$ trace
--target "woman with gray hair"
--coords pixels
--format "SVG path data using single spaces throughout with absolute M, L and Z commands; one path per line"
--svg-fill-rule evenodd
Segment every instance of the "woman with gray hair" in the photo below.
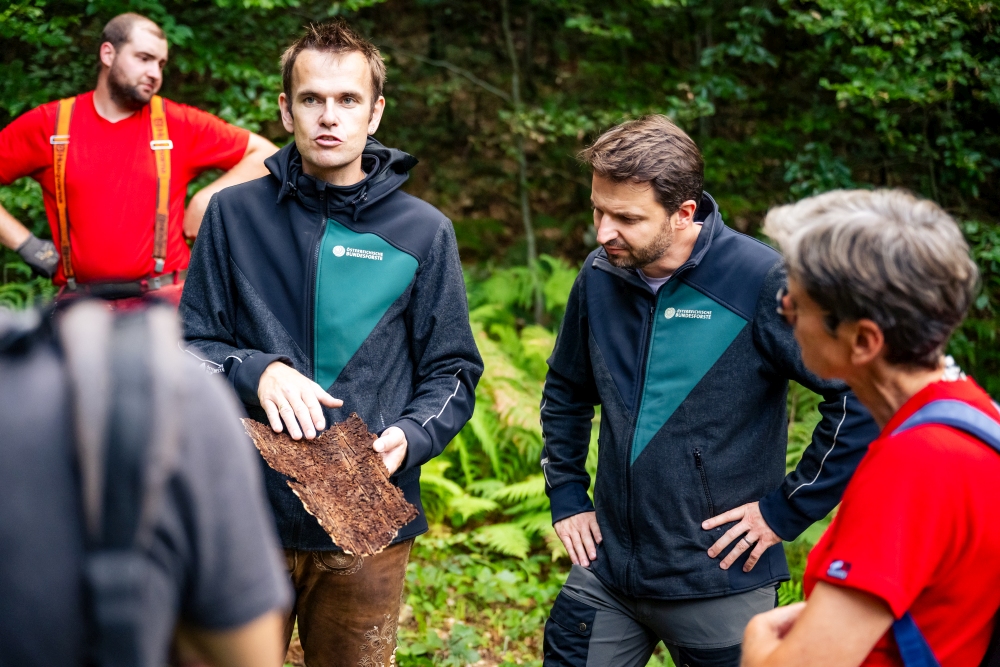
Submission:
M 763 230 L 780 245 L 786 257 L 789 286 L 778 295 L 778 309 L 794 329 L 806 366 L 820 377 L 844 379 L 882 428 L 849 484 L 836 518 L 810 555 L 803 582 L 808 601 L 756 616 L 747 628 L 743 646 L 743 667 L 800 665 L 842 667 L 885 665 L 977 667 L 986 655 L 1000 599 L 1000 412 L 987 394 L 943 355 L 948 338 L 964 317 L 974 297 L 979 276 L 957 224 L 936 204 L 897 190 L 831 192 L 770 211 Z

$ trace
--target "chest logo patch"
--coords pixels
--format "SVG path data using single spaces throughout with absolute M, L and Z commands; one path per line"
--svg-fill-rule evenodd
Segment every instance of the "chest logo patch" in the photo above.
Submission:
M 664 312 L 664 317 L 669 320 L 674 318 L 710 320 L 712 317 L 712 310 L 688 309 L 676 309 L 673 307 L 668 307 Z
M 847 578 L 851 568 L 851 564 L 842 560 L 836 560 L 831 563 L 827 572 L 827 576 L 841 580 L 845 580 Z
M 340 245 L 335 245 L 332 250 L 332 254 L 336 257 L 340 258 L 345 256 L 355 258 L 379 261 L 383 261 L 383 252 L 347 247 Z

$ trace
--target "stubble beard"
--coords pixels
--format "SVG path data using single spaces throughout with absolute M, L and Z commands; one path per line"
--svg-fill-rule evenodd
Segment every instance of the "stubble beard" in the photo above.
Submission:
M 669 250 L 673 243 L 674 233 L 668 219 L 657 235 L 645 246 L 638 248 L 633 248 L 622 241 L 605 243 L 605 248 L 612 247 L 626 250 L 626 255 L 616 256 L 608 252 L 607 259 L 615 267 L 625 269 L 641 269 L 658 260 Z
M 111 98 L 118 105 L 129 110 L 136 111 L 144 107 L 150 101 L 152 94 L 146 96 L 139 92 L 137 85 L 131 85 L 115 62 L 111 66 L 108 76 L 108 87 Z

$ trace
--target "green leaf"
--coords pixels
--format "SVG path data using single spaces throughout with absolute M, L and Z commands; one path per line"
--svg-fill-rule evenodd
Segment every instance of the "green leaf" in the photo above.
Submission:
M 491 497 L 496 500 L 504 501 L 509 503 L 522 501 L 530 497 L 545 497 L 545 481 L 543 475 L 539 473 L 531 476 L 520 482 L 508 485 L 494 491 Z
M 500 553 L 519 558 L 526 558 L 530 549 L 530 540 L 523 528 L 513 523 L 502 523 L 489 525 L 478 528 L 473 533 L 474 540 Z
M 499 504 L 492 500 L 487 498 L 482 498 L 465 494 L 454 496 L 448 500 L 448 508 L 459 515 L 463 523 L 472 517 L 494 511 L 500 508 Z

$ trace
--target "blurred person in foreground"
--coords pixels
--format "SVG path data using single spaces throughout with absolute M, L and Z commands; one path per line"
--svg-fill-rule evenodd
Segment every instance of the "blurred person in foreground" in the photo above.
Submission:
M 793 539 L 834 507 L 877 428 L 844 383 L 822 380 L 805 369 L 790 326 L 774 311 L 774 295 L 786 282 L 780 255 L 767 245 L 727 227 L 713 198 L 703 190 L 704 168 L 701 152 L 688 135 L 664 116 L 650 116 L 611 128 L 581 155 L 593 171 L 591 202 L 599 247 L 589 255 L 573 287 L 546 378 L 541 409 L 544 445 L 541 461 L 556 531 L 574 564 L 545 626 L 545 665 L 643 667 L 661 639 L 679 666 L 734 667 L 739 664 L 742 635 L 751 617 L 776 605 L 776 584 L 790 577 L 781 541 Z M 786 475 L 788 381 L 795 381 L 822 395 L 819 421 L 797 467 Z M 594 501 L 588 496 L 590 480 L 586 467 L 595 406 L 602 408 Z
M 843 379 L 882 427 L 847 487 L 837 516 L 810 555 L 803 582 L 808 601 L 756 616 L 746 630 L 743 667 L 808 665 L 812 667 L 888 666 L 902 664 L 899 645 L 912 646 L 916 635 L 921 635 L 932 653 L 922 665 L 977 667 L 986 652 L 1000 598 L 1000 453 L 967 431 L 927 420 L 928 406 L 946 407 L 950 414 L 977 412 L 986 431 L 997 431 L 1000 415 L 990 397 L 944 355 L 945 345 L 974 300 L 978 273 L 958 226 L 937 204 L 900 191 L 834 191 L 770 211 L 763 229 L 784 251 L 790 280 L 778 307 L 793 327 L 807 367 L 821 377 Z
M 283 124 L 295 139 L 266 161 L 270 175 L 224 190 L 212 199 L 192 257 L 191 272 L 180 305 L 189 352 L 202 360 L 207 371 L 225 375 L 252 417 L 295 439 L 313 439 L 326 427 L 356 412 L 379 438 L 372 443 L 391 479 L 420 512 L 380 553 L 360 558 L 339 548 L 289 487 L 286 478 L 260 461 L 297 599 L 285 627 L 290 640 L 296 620 L 307 665 L 319 667 L 391 664 L 395 661 L 397 620 L 409 553 L 415 537 L 429 529 L 420 500 L 420 468 L 443 450 L 473 414 L 476 384 L 484 369 L 471 330 L 463 275 L 453 225 L 440 210 L 400 189 L 417 159 L 374 140 L 384 109 L 385 66 L 376 47 L 340 20 L 308 27 L 282 57 L 283 92 L 279 96 Z
M 18 314 L 0 311 L 0 665 L 163 667 L 176 628 L 184 664 L 277 667 L 282 664 L 282 618 L 291 598 L 253 446 L 238 425 L 239 408 L 225 384 L 204 374 L 179 351 L 176 315 L 166 306 L 116 315 L 95 301 L 77 303 L 55 318 L 36 311 Z

